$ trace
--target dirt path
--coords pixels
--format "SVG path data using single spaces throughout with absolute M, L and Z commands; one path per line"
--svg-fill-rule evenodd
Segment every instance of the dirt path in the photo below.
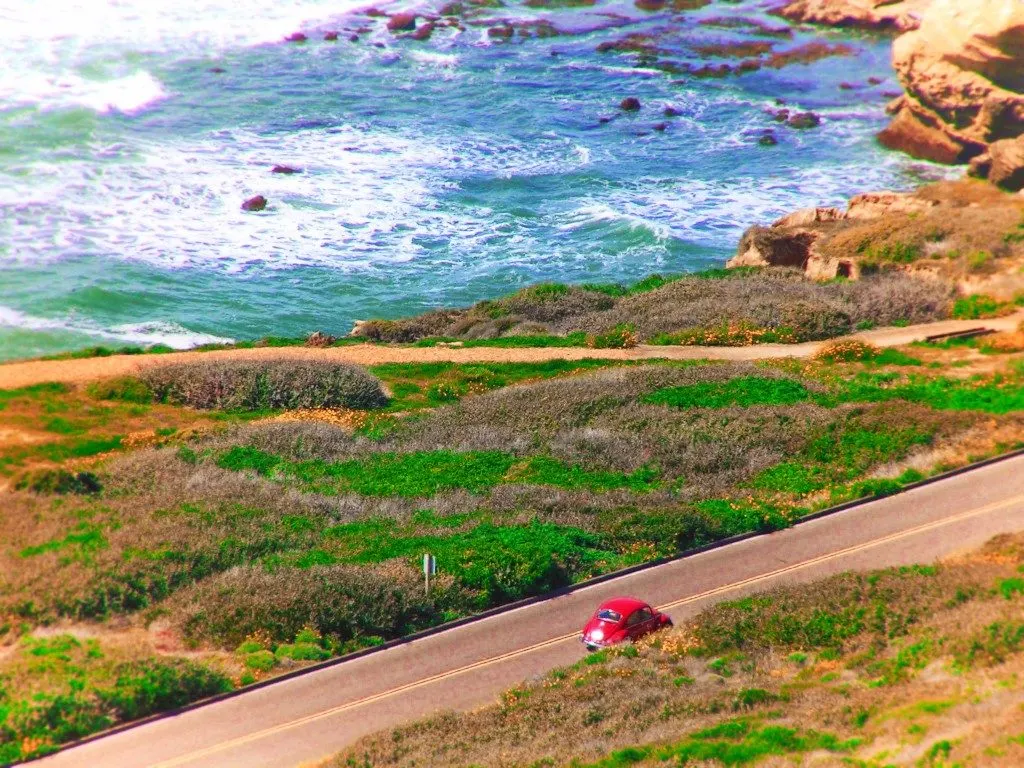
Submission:
M 574 360 L 592 358 L 623 360 L 662 359 L 705 359 L 737 361 L 810 356 L 826 342 L 811 342 L 799 344 L 766 344 L 744 347 L 676 347 L 643 345 L 632 349 L 544 348 L 435 347 L 425 348 L 374 345 L 370 344 L 322 349 L 302 347 L 271 347 L 221 350 L 204 352 L 189 351 L 162 355 L 118 355 L 100 358 L 52 361 L 31 361 L 0 364 L 0 389 L 12 389 L 45 382 L 79 383 L 104 378 L 135 374 L 143 368 L 198 360 L 231 359 L 268 360 L 272 359 L 323 360 L 369 365 L 389 363 L 438 362 L 539 362 L 556 359 Z M 901 328 L 885 328 L 862 332 L 847 338 L 857 338 L 882 347 L 902 346 L 930 335 L 983 327 L 999 331 L 1014 330 L 1024 319 L 1024 310 L 1007 317 L 978 321 L 945 321 Z

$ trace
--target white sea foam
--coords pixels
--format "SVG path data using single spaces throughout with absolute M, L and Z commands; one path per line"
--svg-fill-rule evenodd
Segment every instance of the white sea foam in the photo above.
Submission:
M 32 176 L 16 177 L 0 194 L 9 221 L 17 220 L 0 263 L 40 264 L 60 259 L 62 251 L 79 246 L 166 268 L 198 267 L 237 274 L 253 267 L 326 266 L 344 271 L 361 271 L 409 261 L 435 241 L 463 254 L 514 234 L 515 222 L 474 205 L 456 210 L 441 204 L 441 198 L 458 189 L 459 179 L 483 176 L 513 178 L 573 171 L 589 162 L 584 146 L 557 135 L 521 142 L 484 135 L 440 137 L 346 126 L 267 137 L 239 131 L 189 142 L 163 142 L 141 146 L 137 155 L 103 167 L 99 174 L 89 160 L 34 165 Z M 271 202 L 261 215 L 241 212 L 240 202 L 259 193 Z M 295 175 L 270 174 L 273 164 L 288 164 L 304 170 Z
M 235 0 L 0 0 L 0 27 L 3 31 L 3 44 L 0 48 L 0 106 L 38 105 L 44 108 L 85 107 L 101 112 L 111 111 L 134 112 L 164 96 L 164 88 L 153 74 L 138 63 L 170 54 L 177 58 L 216 56 L 231 48 L 277 41 L 310 23 L 339 16 L 370 4 L 364 0 L 277 0 L 260 3 L 248 3 Z
M 192 331 L 176 323 L 159 321 L 128 324 L 105 328 L 85 319 L 78 320 L 73 317 L 66 319 L 45 318 L 31 315 L 0 305 L 0 327 L 4 327 L 43 332 L 61 332 L 77 334 L 128 344 L 149 345 L 161 344 L 176 349 L 186 349 L 204 344 L 219 343 L 230 343 L 234 339 Z
M 438 52 L 421 50 L 412 50 L 409 54 L 410 58 L 419 63 L 443 67 L 453 67 L 457 65 L 459 61 L 459 56 L 455 54 L 450 54 Z
M 628 201 L 618 201 L 623 208 L 617 208 L 605 203 L 593 202 L 576 209 L 566 216 L 566 220 L 557 227 L 562 231 L 575 231 L 597 225 L 625 226 L 631 229 L 648 231 L 658 239 L 666 240 L 674 236 L 672 229 L 668 224 L 645 217 L 636 204 Z

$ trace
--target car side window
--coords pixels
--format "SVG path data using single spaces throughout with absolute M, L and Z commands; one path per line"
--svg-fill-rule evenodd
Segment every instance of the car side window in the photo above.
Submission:
M 634 612 L 629 618 L 627 622 L 628 626 L 633 626 L 642 623 L 651 619 L 653 615 L 651 611 L 645 608 L 641 608 Z

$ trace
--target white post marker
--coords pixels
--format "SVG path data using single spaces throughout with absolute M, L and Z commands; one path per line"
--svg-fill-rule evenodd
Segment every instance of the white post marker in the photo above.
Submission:
M 431 576 L 436 575 L 436 559 L 432 554 L 425 553 L 423 556 L 423 569 L 425 577 L 425 592 L 429 597 L 430 581 Z

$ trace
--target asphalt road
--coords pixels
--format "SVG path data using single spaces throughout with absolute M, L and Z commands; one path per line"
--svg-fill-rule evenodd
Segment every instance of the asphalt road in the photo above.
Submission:
M 105 737 L 40 761 L 45 768 L 96 766 L 119 768 L 146 766 L 164 768 L 293 766 L 332 754 L 366 734 L 446 709 L 468 709 L 494 701 L 498 693 L 522 680 L 585 655 L 576 635 L 594 607 L 608 597 L 625 594 L 644 598 L 669 613 L 677 623 L 712 603 L 779 585 L 807 581 L 843 571 L 927 562 L 974 548 L 998 533 L 1024 530 L 1024 457 L 1017 457 L 769 535 L 763 535 L 629 575 L 473 623 Z
M 624 360 L 664 359 L 685 360 L 701 359 L 739 361 L 788 357 L 805 358 L 814 354 L 825 342 L 808 342 L 797 344 L 761 344 L 741 347 L 669 346 L 641 345 L 632 349 L 546 348 L 513 348 L 440 346 L 424 348 L 365 344 L 321 349 L 304 347 L 270 347 L 205 351 L 190 351 L 156 355 L 113 355 L 108 357 L 65 360 L 35 360 L 0 364 L 0 389 L 12 389 L 45 382 L 80 383 L 102 378 L 137 374 L 142 368 L 199 360 L 234 359 L 258 360 L 281 359 L 331 361 L 367 365 L 390 363 L 453 362 L 539 362 L 556 359 L 573 360 L 592 358 Z M 933 335 L 983 327 L 999 331 L 1015 330 L 1024 320 L 1024 310 L 1005 317 L 982 320 L 949 320 L 904 327 L 890 327 L 861 332 L 850 336 L 883 347 L 901 346 Z

